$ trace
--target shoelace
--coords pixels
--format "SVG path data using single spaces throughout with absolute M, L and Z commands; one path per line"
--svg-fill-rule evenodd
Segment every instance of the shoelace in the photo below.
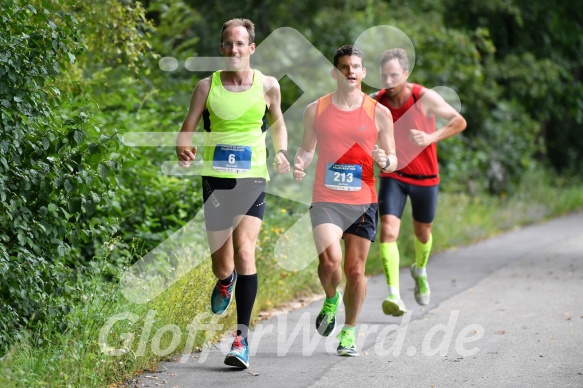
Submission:
M 336 305 L 332 303 L 325 302 L 322 310 L 325 315 L 326 315 L 327 321 L 329 323 L 331 322 L 334 317 L 336 308 Z
M 242 337 L 240 336 L 235 335 L 235 339 L 232 346 L 232 349 L 241 350 L 245 347 L 243 345 L 242 342 Z
M 325 301 L 323 306 L 322 311 L 325 313 L 335 313 L 337 308 L 337 304 Z
M 222 283 L 218 283 L 216 287 L 220 295 L 224 298 L 230 298 L 231 293 L 229 291 L 229 286 L 231 285 L 226 286 L 221 284 Z
M 354 341 L 354 334 L 351 332 L 345 331 L 343 330 L 337 337 L 340 341 L 340 346 L 344 347 L 348 347 L 353 345 Z

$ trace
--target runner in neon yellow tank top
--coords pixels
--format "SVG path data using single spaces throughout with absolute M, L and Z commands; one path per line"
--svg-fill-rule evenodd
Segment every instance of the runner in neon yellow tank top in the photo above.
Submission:
M 225 364 L 245 369 L 249 366 L 248 328 L 257 291 L 257 272 L 255 262 L 255 247 L 262 222 L 265 205 L 265 187 L 267 178 L 264 117 L 271 125 L 269 129 L 275 149 L 274 167 L 279 174 L 290 172 L 290 166 L 287 157 L 287 132 L 282 118 L 280 88 L 277 79 L 262 74 L 250 68 L 250 57 L 255 51 L 253 23 L 246 19 L 232 19 L 223 24 L 221 35 L 220 53 L 225 57 L 225 69 L 199 81 L 194 89 L 189 109 L 177 139 L 176 152 L 181 166 L 188 167 L 196 156 L 196 147 L 192 147 L 192 135 L 203 117 L 205 133 L 202 182 L 206 230 L 211 254 L 213 271 L 218 280 L 211 296 L 211 309 L 216 314 L 223 314 L 229 306 L 234 292 L 237 303 L 237 318 L 238 328 L 230 351 L 225 358 Z
M 266 162 L 266 150 L 265 146 L 266 134 L 263 119 L 266 112 L 266 103 L 264 95 L 263 74 L 254 69 L 253 82 L 249 89 L 241 92 L 232 92 L 224 87 L 221 80 L 222 71 L 215 72 L 212 76 L 210 89 L 206 104 L 210 124 L 209 128 L 205 128 L 205 139 L 203 157 L 203 175 L 226 178 L 259 177 L 269 179 Z

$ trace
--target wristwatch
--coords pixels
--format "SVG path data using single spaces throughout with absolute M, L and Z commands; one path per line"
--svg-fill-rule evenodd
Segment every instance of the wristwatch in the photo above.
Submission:
M 384 167 L 382 168 L 381 169 L 382 172 L 386 172 L 386 169 L 390 167 L 391 163 L 390 159 L 391 158 L 387 157 L 386 162 Z
M 279 149 L 281 150 L 278 150 L 276 154 L 282 153 L 284 155 L 287 160 L 289 160 L 288 155 L 288 154 L 287 150 L 283 149 Z

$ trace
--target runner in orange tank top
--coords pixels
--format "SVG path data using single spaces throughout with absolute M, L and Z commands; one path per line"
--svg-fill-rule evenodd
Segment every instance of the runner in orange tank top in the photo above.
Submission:
M 366 283 L 364 275 L 365 264 L 370 247 L 376 233 L 377 207 L 374 173 L 374 163 L 387 172 L 393 172 L 397 165 L 393 135 L 393 122 L 389 110 L 369 97 L 361 91 L 361 83 L 366 74 L 364 66 L 364 53 L 351 46 L 343 46 L 335 52 L 332 76 L 337 82 L 337 90 L 308 105 L 304 114 L 304 129 L 302 143 L 295 156 L 293 175 L 296 181 L 301 181 L 306 174 L 305 170 L 311 163 L 318 144 L 318 154 L 310 213 L 314 239 L 319 258 L 318 274 L 326 296 L 323 307 L 316 319 L 316 328 L 321 335 L 328 336 L 334 331 L 336 324 L 336 312 L 342 298 L 337 289 L 343 278 L 341 239 L 344 239 L 345 248 L 344 271 L 346 282 L 343 299 L 346 306 L 345 324 L 338 337 L 339 343 L 337 354 L 343 356 L 357 356 L 355 326 L 366 292 Z

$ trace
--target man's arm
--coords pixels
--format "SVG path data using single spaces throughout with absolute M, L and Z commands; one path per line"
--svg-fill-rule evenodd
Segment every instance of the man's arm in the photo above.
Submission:
M 293 176 L 296 181 L 301 181 L 305 175 L 304 169 L 309 166 L 313 159 L 317 140 L 314 128 L 315 119 L 316 117 L 317 101 L 307 106 L 304 113 L 304 118 L 303 122 L 304 128 L 302 139 L 302 143 L 295 155 Z
M 389 109 L 381 104 L 376 104 L 375 117 L 379 134 L 380 148 L 375 147 L 372 153 L 373 158 L 383 172 L 392 172 L 396 170 L 397 166 L 397 160 L 394 137 L 394 129 L 392 115 Z
M 201 117 L 206 106 L 206 103 L 210 89 L 211 81 L 210 77 L 199 81 L 194 89 L 191 99 L 188 112 L 184 120 L 180 131 L 177 136 L 176 143 L 176 153 L 178 157 L 180 166 L 185 167 L 189 167 L 191 161 L 194 161 L 196 154 L 196 147 L 192 147 L 192 137 L 199 123 Z
M 287 154 L 287 130 L 285 125 L 281 108 L 281 95 L 280 86 L 277 80 L 273 77 L 269 76 L 264 76 L 264 86 L 266 102 L 268 106 L 267 118 L 270 125 L 270 132 L 273 144 L 275 150 L 274 165 L 278 173 L 282 174 L 290 171 L 290 165 Z
M 422 95 L 420 100 L 424 111 L 428 117 L 435 116 L 445 120 L 449 123 L 438 129 L 433 133 L 429 134 L 425 132 L 417 130 L 411 130 L 411 138 L 418 146 L 426 146 L 451 137 L 461 132 L 466 128 L 467 124 L 465 119 L 435 91 L 423 88 Z

